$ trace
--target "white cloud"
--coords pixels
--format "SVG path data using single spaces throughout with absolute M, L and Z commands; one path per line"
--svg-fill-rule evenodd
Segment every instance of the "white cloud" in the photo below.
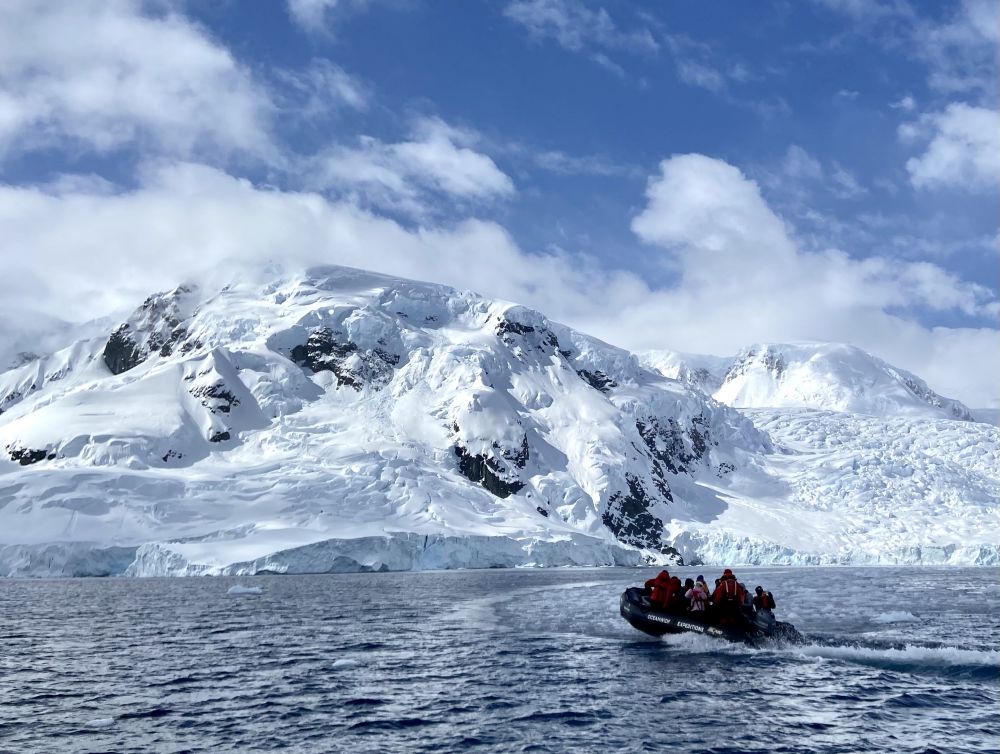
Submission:
M 790 178 L 817 180 L 823 178 L 824 172 L 819 161 L 813 157 L 802 147 L 793 144 L 787 149 L 785 157 L 782 163 L 782 172 Z
M 857 261 L 838 249 L 812 253 L 800 250 L 789 228 L 766 204 L 756 184 L 726 162 L 699 155 L 678 155 L 662 162 L 660 174 L 649 181 L 646 209 L 635 218 L 631 227 L 643 241 L 668 249 L 682 278 L 676 289 L 652 292 L 617 314 L 615 325 L 646 347 L 667 347 L 696 352 L 731 353 L 749 341 L 820 340 L 852 342 L 929 379 L 972 403 L 996 402 L 996 374 L 1000 373 L 1000 340 L 993 328 L 926 328 L 904 313 L 922 308 L 940 311 L 957 310 L 971 316 L 995 318 L 998 312 L 996 296 L 985 287 L 964 281 L 928 262 L 906 263 L 876 256 Z M 948 367 L 933 360 L 942 351 L 963 356 Z
M 420 217 L 429 213 L 428 193 L 442 194 L 452 199 L 483 201 L 510 196 L 516 191 L 511 180 L 490 157 L 474 150 L 475 134 L 449 125 L 436 118 L 426 118 L 416 122 L 411 140 L 387 144 L 371 137 L 362 137 L 356 146 L 334 146 L 308 162 L 305 181 L 314 188 L 359 192 L 368 203 Z
M 656 54 L 660 46 L 649 29 L 641 25 L 631 30 L 626 30 L 619 26 L 604 8 L 591 9 L 580 0 L 512 0 L 504 9 L 505 16 L 525 29 L 532 38 L 538 40 L 553 39 L 565 50 L 580 53 L 587 52 L 593 61 L 620 76 L 624 76 L 624 69 L 608 55 L 608 51 L 620 51 L 632 54 Z
M 595 155 L 581 156 L 574 156 L 558 150 L 551 150 L 533 153 L 534 161 L 537 166 L 545 170 L 562 175 L 624 176 L 629 177 L 635 176 L 639 170 L 635 166 L 613 162 L 605 158 Z
M 890 107 L 894 109 L 900 109 L 908 112 L 913 111 L 916 107 L 916 101 L 912 96 L 907 95 L 895 102 L 890 104 Z
M 647 187 L 648 207 L 632 221 L 632 230 L 644 241 L 670 249 L 682 257 L 686 274 L 707 278 L 719 275 L 720 265 L 730 274 L 736 269 L 754 274 L 761 266 L 781 265 L 793 259 L 794 250 L 783 222 L 769 210 L 755 183 L 745 178 L 739 170 L 726 162 L 697 154 L 674 156 L 661 163 L 661 174 L 651 179 Z
M 932 265 L 902 265 L 886 260 L 857 261 L 840 252 L 802 254 L 782 221 L 770 210 L 754 184 L 731 165 L 696 154 L 668 159 L 649 187 L 649 206 L 635 221 L 636 230 L 652 242 L 668 246 L 684 277 L 678 288 L 654 289 L 635 274 L 608 269 L 581 255 L 525 253 L 498 224 L 471 219 L 453 226 L 410 230 L 347 201 L 332 201 L 318 194 L 264 189 L 214 168 L 190 164 L 163 166 L 146 172 L 138 189 L 110 196 L 83 183 L 63 182 L 61 193 L 0 185 L 0 258 L 5 259 L 5 274 L 0 280 L 0 317 L 15 332 L 37 326 L 40 316 L 77 321 L 133 307 L 150 293 L 193 278 L 212 288 L 242 275 L 259 276 L 270 261 L 292 268 L 331 262 L 449 284 L 532 305 L 554 318 L 631 349 L 667 347 L 728 354 L 754 340 L 819 339 L 851 341 L 925 377 L 938 390 L 983 406 L 994 396 L 999 365 L 996 329 L 930 329 L 886 310 L 919 304 L 972 312 L 995 311 L 995 301 L 977 287 L 965 284 Z
M 273 107 L 267 95 L 225 48 L 215 43 L 200 27 L 169 11 L 156 16 L 144 15 L 145 5 L 137 0 L 80 0 L 69 3 L 46 0 L 7 0 L 0 15 L 0 155 L 15 148 L 23 150 L 70 142 L 75 146 L 104 152 L 136 144 L 179 155 L 244 153 L 270 159 L 275 153 L 268 130 Z
M 930 64 L 929 84 L 933 88 L 946 93 L 978 93 L 995 100 L 998 69 L 998 44 L 1000 40 L 1000 5 L 994 0 L 963 0 L 945 21 L 923 21 L 917 24 L 914 33 L 913 50 Z
M 680 59 L 676 60 L 676 69 L 680 80 L 684 83 L 706 89 L 716 93 L 723 91 L 726 87 L 726 80 L 722 73 L 710 66 L 688 59 Z
M 1000 179 L 1000 113 L 996 110 L 953 102 L 942 112 L 926 115 L 917 123 L 905 124 L 900 127 L 900 137 L 907 141 L 924 137 L 930 140 L 924 153 L 907 161 L 906 165 L 912 184 L 918 188 L 940 188 L 949 187 L 973 190 L 994 188 Z
M 286 0 L 288 13 L 292 21 L 303 30 L 313 35 L 326 34 L 331 32 L 336 21 L 342 19 L 349 14 L 364 11 L 374 0 Z
M 300 26 L 308 30 L 315 31 L 323 29 L 327 12 L 332 12 L 338 5 L 338 0 L 287 0 L 288 10 L 293 21 Z
M 359 111 L 367 111 L 371 100 L 371 94 L 367 86 L 336 64 L 324 59 L 316 59 L 303 69 L 278 71 L 275 75 L 284 87 L 275 95 L 285 109 L 295 111 L 297 116 L 306 119 L 327 115 L 343 107 Z
M 855 176 L 849 171 L 834 161 L 831 176 L 833 186 L 832 190 L 835 196 L 842 199 L 851 199 L 856 198 L 867 193 L 867 189 L 861 185 Z

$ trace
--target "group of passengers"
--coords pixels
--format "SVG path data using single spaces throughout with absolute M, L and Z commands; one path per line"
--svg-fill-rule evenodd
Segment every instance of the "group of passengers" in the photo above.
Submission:
M 772 611 L 775 607 L 775 601 L 771 592 L 758 585 L 752 595 L 728 567 L 719 579 L 715 580 L 714 590 L 710 591 L 704 577 L 700 575 L 695 579 L 688 578 L 682 583 L 679 577 L 670 575 L 667 570 L 663 570 L 655 577 L 646 581 L 645 585 L 651 606 L 673 613 L 689 614 L 693 617 L 723 626 L 740 626 L 748 622 L 769 623 L 774 621 Z

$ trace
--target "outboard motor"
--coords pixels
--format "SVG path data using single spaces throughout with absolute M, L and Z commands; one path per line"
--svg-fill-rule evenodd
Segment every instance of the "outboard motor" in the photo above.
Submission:
M 756 627 L 766 634 L 772 633 L 775 627 L 777 622 L 771 610 L 765 608 L 757 611 L 754 619 L 754 623 Z

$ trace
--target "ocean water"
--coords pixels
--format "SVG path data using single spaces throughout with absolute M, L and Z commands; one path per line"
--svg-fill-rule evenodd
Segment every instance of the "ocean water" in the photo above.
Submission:
M 0 752 L 589 752 L 1000 752 L 1000 574 L 994 569 L 736 569 L 748 586 L 763 584 L 776 595 L 779 619 L 791 621 L 810 638 L 806 645 L 758 650 L 691 635 L 658 639 L 636 632 L 617 615 L 621 590 L 654 574 L 656 569 L 516 570 L 200 579 L 0 581 Z M 716 569 L 680 569 L 680 575 L 717 577 Z

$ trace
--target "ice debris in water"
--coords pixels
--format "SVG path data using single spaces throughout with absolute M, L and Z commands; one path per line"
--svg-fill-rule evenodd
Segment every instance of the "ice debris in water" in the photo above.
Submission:
M 884 624 L 911 622 L 919 620 L 918 618 L 908 611 L 892 611 L 885 612 L 871 618 L 871 622 L 875 623 Z
M 245 586 L 237 584 L 230 587 L 227 593 L 231 595 L 242 595 L 261 594 L 263 590 L 257 586 Z
M 350 659 L 338 659 L 332 663 L 332 669 L 336 669 L 338 670 L 355 668 L 360 666 L 361 664 L 358 660 Z
M 109 727 L 114 724 L 114 718 L 99 718 L 90 720 L 85 723 L 86 727 L 101 728 Z

